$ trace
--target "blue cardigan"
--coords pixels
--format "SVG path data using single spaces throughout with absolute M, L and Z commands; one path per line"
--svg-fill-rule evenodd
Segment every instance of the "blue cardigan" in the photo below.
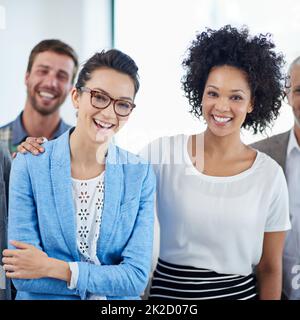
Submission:
M 102 265 L 96 265 L 85 262 L 80 262 L 76 241 L 76 220 L 72 193 L 69 136 L 69 130 L 60 137 L 45 144 L 45 152 L 38 156 L 19 154 L 13 162 L 10 180 L 8 239 L 22 241 L 33 245 L 47 253 L 51 257 L 70 262 L 78 262 L 79 268 L 79 275 L 76 289 L 69 290 L 65 281 L 51 278 L 32 279 L 14 279 L 13 283 L 18 291 L 16 299 L 85 299 L 89 293 L 105 296 L 109 299 L 138 299 L 147 285 L 151 264 L 153 236 L 155 179 L 151 166 L 136 156 L 115 146 L 110 144 L 106 161 L 105 176 L 105 193 L 100 234 L 97 245 L 97 255 Z

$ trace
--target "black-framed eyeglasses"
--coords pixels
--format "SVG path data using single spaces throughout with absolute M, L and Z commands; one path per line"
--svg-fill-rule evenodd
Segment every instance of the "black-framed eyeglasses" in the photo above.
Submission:
M 82 92 L 86 92 L 90 94 L 90 99 L 91 105 L 95 108 L 99 109 L 103 109 L 107 108 L 110 104 L 113 101 L 113 105 L 114 111 L 118 116 L 125 117 L 129 115 L 136 106 L 135 104 L 125 100 L 119 99 L 114 99 L 107 94 L 97 90 L 93 90 L 89 88 L 85 87 L 76 88 Z

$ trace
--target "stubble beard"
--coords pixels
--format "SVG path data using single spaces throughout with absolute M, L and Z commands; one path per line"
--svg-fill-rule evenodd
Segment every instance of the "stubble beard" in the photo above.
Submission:
M 63 102 L 59 102 L 52 106 L 48 108 L 48 107 L 41 106 L 37 101 L 38 100 L 34 97 L 35 96 L 30 94 L 29 90 L 28 89 L 27 95 L 31 105 L 33 109 L 43 116 L 48 116 L 54 113 L 59 109 Z

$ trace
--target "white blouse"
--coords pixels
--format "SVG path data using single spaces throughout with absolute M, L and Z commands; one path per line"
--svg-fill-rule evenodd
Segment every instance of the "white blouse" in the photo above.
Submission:
M 75 205 L 76 215 L 77 245 L 81 260 L 87 262 L 98 265 L 102 264 L 97 257 L 97 242 L 99 237 L 102 213 L 104 202 L 104 172 L 94 178 L 86 180 L 80 180 L 72 178 L 72 188 L 73 200 Z M 75 289 L 77 284 L 79 272 L 78 265 L 76 262 L 70 262 L 69 265 L 72 273 L 69 289 Z M 107 298 L 94 295 L 90 295 L 88 299 L 91 300 L 102 300 Z
M 173 137 L 164 137 L 152 142 L 139 154 L 152 163 L 157 177 L 157 213 L 160 226 L 160 258 L 171 263 L 209 269 L 219 273 L 246 275 L 252 273 L 255 266 L 259 263 L 262 253 L 264 232 L 284 231 L 290 229 L 287 186 L 283 172 L 279 165 L 266 154 L 258 152 L 255 160 L 251 168 L 237 175 L 225 177 L 216 177 L 203 174 L 195 168 L 188 154 L 187 148 L 188 136 L 180 135 Z

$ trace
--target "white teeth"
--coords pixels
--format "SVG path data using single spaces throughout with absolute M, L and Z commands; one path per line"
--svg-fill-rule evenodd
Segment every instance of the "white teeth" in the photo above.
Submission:
M 233 118 L 225 117 L 220 117 L 213 115 L 213 118 L 218 122 L 224 123 L 229 121 Z
M 99 125 L 104 128 L 108 129 L 112 127 L 114 125 L 112 124 L 103 122 L 99 120 L 95 119 L 94 118 L 95 123 Z
M 47 98 L 52 99 L 55 97 L 53 94 L 46 92 L 41 91 L 40 93 L 39 91 L 40 96 Z

